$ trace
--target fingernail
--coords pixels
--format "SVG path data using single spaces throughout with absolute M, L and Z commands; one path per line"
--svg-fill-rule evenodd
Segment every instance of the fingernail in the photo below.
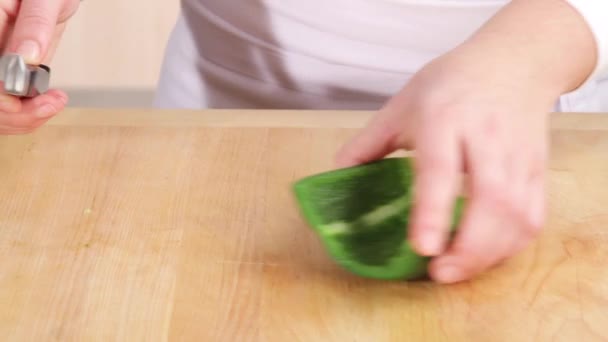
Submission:
M 23 57 L 27 61 L 25 62 L 33 63 L 37 62 L 40 54 L 40 48 L 39 44 L 32 40 L 28 40 L 21 43 L 16 52 Z
M 444 283 L 454 283 L 463 280 L 464 276 L 462 269 L 454 265 L 447 265 L 440 267 L 437 271 L 436 277 L 437 281 Z
M 37 110 L 36 115 L 37 117 L 42 118 L 46 118 L 51 116 L 55 114 L 56 110 L 56 109 L 53 105 L 47 104 L 46 104 Z

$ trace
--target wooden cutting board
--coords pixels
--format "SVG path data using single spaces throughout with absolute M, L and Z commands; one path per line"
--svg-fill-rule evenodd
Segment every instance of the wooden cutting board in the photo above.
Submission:
M 334 151 L 369 118 L 369 112 L 258 112 L 226 111 L 194 112 L 70 110 L 33 135 L 0 138 L 0 335 L 4 341 L 348 341 L 590 341 L 608 340 L 608 114 L 555 115 L 552 120 L 552 149 L 549 196 L 550 218 L 542 236 L 526 251 L 473 281 L 451 286 L 360 279 L 341 270 L 330 261 L 312 231 L 303 223 L 293 201 L 290 185 L 297 178 L 331 168 Z

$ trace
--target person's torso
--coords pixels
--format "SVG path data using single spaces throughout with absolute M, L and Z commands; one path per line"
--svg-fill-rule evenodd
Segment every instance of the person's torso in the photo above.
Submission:
M 405 69 L 414 72 L 429 59 L 445 52 L 460 43 L 475 31 L 508 1 L 504 0 L 183 0 L 185 8 L 194 17 L 207 17 L 244 40 L 297 55 L 314 57 L 336 63 L 374 69 L 401 72 Z M 200 34 L 203 40 L 205 30 L 196 30 L 195 34 Z
M 348 87 L 348 91 L 386 96 L 399 90 L 414 73 L 431 60 L 460 44 L 478 29 L 510 0 L 182 0 L 183 12 L 200 56 L 207 62 L 228 72 L 269 83 L 273 83 L 280 87 L 296 89 L 325 96 L 334 90 Z

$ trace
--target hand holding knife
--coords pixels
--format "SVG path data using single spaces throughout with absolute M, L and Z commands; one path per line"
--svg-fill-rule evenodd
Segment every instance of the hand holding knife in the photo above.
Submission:
M 50 68 L 42 64 L 36 66 L 27 64 L 22 56 L 15 54 L 8 54 L 0 57 L 0 80 L 2 83 L 2 89 L 5 93 L 21 97 L 33 97 L 45 93 L 48 89 L 50 77 Z

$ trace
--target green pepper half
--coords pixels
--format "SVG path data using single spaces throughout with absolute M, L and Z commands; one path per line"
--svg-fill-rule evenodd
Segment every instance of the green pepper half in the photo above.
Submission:
M 414 174 L 411 158 L 387 158 L 357 166 L 330 171 L 304 178 L 296 182 L 293 187 L 296 199 L 303 217 L 318 235 L 332 259 L 347 270 L 362 277 L 391 280 L 398 279 L 412 280 L 426 276 L 430 258 L 418 255 L 407 240 L 407 226 L 413 202 L 413 186 Z M 458 197 L 455 203 L 452 230 L 454 232 L 460 219 L 464 202 L 463 197 Z

